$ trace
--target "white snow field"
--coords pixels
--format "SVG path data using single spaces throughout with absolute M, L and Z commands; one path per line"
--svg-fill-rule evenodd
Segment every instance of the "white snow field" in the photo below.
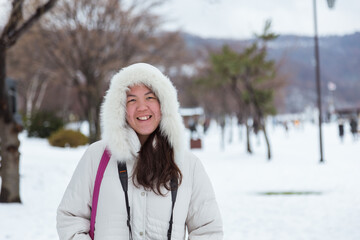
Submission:
M 298 128 L 291 127 L 287 133 L 282 127 L 268 126 L 273 156 L 271 161 L 266 161 L 266 148 L 262 136 L 252 138 L 253 155 L 246 154 L 244 136 L 240 140 L 238 128 L 234 128 L 232 143 L 228 143 L 229 128 L 225 137 L 227 143 L 223 152 L 220 147 L 220 129 L 213 123 L 203 140 L 203 149 L 193 151 L 202 161 L 212 181 L 222 215 L 224 226 L 224 239 L 229 240 L 245 239 L 250 240 L 356 240 L 360 239 L 360 140 L 354 141 L 347 127 L 344 142 L 339 141 L 336 124 L 323 124 L 324 154 L 325 163 L 319 164 L 320 155 L 319 150 L 318 130 L 316 125 L 308 123 Z M 86 147 L 81 147 L 76 149 L 51 147 L 46 140 L 28 138 L 24 132 L 21 136 L 21 194 L 22 204 L 0 204 L 0 240 L 58 240 L 56 229 L 56 210 L 63 193 L 78 162 Z

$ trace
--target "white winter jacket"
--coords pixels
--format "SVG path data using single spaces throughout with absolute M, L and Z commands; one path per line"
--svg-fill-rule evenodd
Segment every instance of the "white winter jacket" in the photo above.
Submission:
M 90 240 L 89 232 L 92 198 L 96 174 L 105 146 L 109 149 L 112 155 L 104 174 L 102 181 L 99 195 L 94 238 L 98 240 L 129 240 L 129 231 L 126 223 L 127 217 L 124 193 L 119 178 L 117 164 L 120 160 L 126 163 L 129 174 L 128 191 L 133 239 L 166 240 L 171 212 L 171 193 L 163 187 L 162 191 L 166 196 L 158 195 L 141 187 L 135 187 L 131 179 L 131 175 L 140 146 L 139 140 L 136 134 L 127 124 L 125 119 L 126 109 L 125 103 L 126 95 L 129 86 L 141 83 L 152 89 L 159 99 L 162 113 L 162 118 L 160 124 L 160 131 L 166 136 L 174 150 L 175 160 L 183 176 L 181 185 L 179 185 L 173 216 L 172 239 L 185 239 L 187 229 L 189 240 L 221 240 L 223 235 L 221 218 L 211 183 L 200 161 L 188 150 L 184 149 L 183 136 L 184 128 L 181 117 L 178 112 L 178 105 L 176 91 L 169 79 L 162 74 L 156 67 L 142 63 L 132 65 L 122 70 L 114 76 L 102 107 L 101 117 L 103 140 L 90 145 L 80 161 L 66 190 L 57 212 L 57 230 L 61 240 L 78 240 L 83 239 Z

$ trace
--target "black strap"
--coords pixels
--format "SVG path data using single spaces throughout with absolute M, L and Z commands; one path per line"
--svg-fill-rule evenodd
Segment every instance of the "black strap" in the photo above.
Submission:
M 175 179 L 171 179 L 170 185 L 171 189 L 172 203 L 171 217 L 170 217 L 168 233 L 167 236 L 168 236 L 168 240 L 171 240 L 172 229 L 173 219 L 173 212 L 176 200 L 178 184 L 178 182 L 176 178 Z
M 127 217 L 127 225 L 129 229 L 129 239 L 132 240 L 132 233 L 130 219 L 130 209 L 128 197 L 128 177 L 126 163 L 122 162 L 118 163 L 118 169 L 120 181 L 125 195 L 126 206 L 128 219 Z M 172 205 L 171 215 L 169 223 L 169 227 L 167 235 L 168 236 L 168 240 L 171 240 L 172 229 L 173 219 L 173 212 L 176 200 L 178 186 L 178 182 L 176 178 L 175 179 L 171 179 L 170 186 L 171 189 Z
M 128 177 L 126 163 L 122 162 L 119 162 L 118 164 L 118 168 L 119 176 L 123 190 L 125 194 L 126 207 L 127 213 L 127 225 L 129 229 L 129 239 L 132 240 L 132 233 L 130 221 L 130 209 L 128 197 Z

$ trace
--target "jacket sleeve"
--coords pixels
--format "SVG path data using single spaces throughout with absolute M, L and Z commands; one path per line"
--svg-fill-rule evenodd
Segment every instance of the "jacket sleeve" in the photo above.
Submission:
M 208 176 L 205 171 L 204 167 L 197 158 L 196 161 L 193 173 L 192 193 L 190 203 L 188 214 L 186 222 L 188 228 L 189 234 L 189 240 L 219 240 L 223 239 L 223 230 L 221 217 L 219 209 L 216 201 L 215 196 L 212 185 Z
M 57 229 L 60 240 L 91 240 L 89 234 L 92 199 L 92 195 L 95 169 L 93 161 L 97 156 L 99 154 L 92 154 L 91 145 L 86 151 L 75 170 L 75 171 L 68 185 L 57 211 Z

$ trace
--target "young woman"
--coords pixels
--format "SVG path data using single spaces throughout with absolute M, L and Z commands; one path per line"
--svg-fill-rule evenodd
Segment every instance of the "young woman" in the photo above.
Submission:
M 200 161 L 189 150 L 185 149 L 184 128 L 180 114 L 176 90 L 169 79 L 156 68 L 148 64 L 138 63 L 123 69 L 112 78 L 110 87 L 103 102 L 101 118 L 103 139 L 89 146 L 79 163 L 60 203 L 57 214 L 57 228 L 60 239 L 88 239 L 106 240 L 149 239 L 155 240 L 168 239 L 185 239 L 187 229 L 188 239 L 221 240 L 223 236 L 221 218 L 211 183 Z M 94 236 L 90 236 L 90 222 L 94 184 L 100 161 L 106 148 L 111 157 L 103 175 L 98 200 Z M 128 190 L 125 194 L 120 181 L 118 163 L 125 163 L 129 176 L 127 180 Z M 176 200 L 173 207 L 173 195 L 176 191 Z M 177 182 L 177 186 L 170 186 L 172 181 Z M 128 199 L 129 215 L 127 206 Z

